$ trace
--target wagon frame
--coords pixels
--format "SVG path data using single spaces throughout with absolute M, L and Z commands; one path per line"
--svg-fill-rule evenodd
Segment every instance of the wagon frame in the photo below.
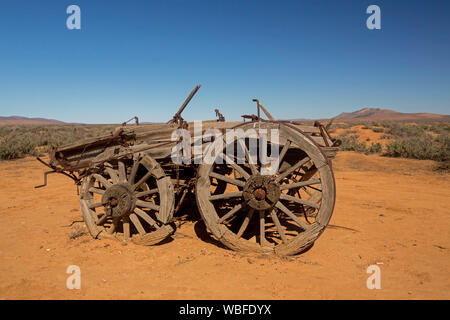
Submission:
M 198 209 L 206 226 L 213 236 L 233 250 L 292 255 L 308 249 L 326 228 L 333 212 L 335 200 L 335 185 L 331 160 L 336 154 L 340 141 L 331 137 L 324 125 L 317 121 L 312 125 L 305 125 L 296 121 L 277 121 L 257 99 L 252 99 L 257 105 L 257 115 L 242 115 L 244 122 L 227 122 L 222 114 L 216 109 L 217 120 L 204 121 L 201 140 L 196 139 L 195 124 L 186 122 L 180 115 L 201 86 L 197 86 L 169 122 L 162 124 L 140 124 L 136 116 L 134 125 L 124 123 L 109 135 L 92 138 L 73 144 L 52 148 L 49 162 L 36 158 L 52 170 L 44 172 L 44 183 L 37 188 L 47 185 L 47 174 L 60 173 L 72 178 L 79 187 L 80 203 L 83 218 L 90 233 L 95 238 L 112 238 L 144 245 L 152 245 L 163 241 L 175 232 L 173 217 L 186 199 L 187 194 L 194 192 Z M 185 163 L 173 161 L 174 149 L 182 143 L 187 143 L 190 148 L 200 147 L 202 155 L 209 154 L 214 161 L 200 163 L 193 152 Z M 251 153 L 253 142 L 257 147 L 257 155 L 264 155 L 276 145 L 278 152 L 278 166 L 274 169 L 258 158 L 254 160 Z M 231 129 L 257 133 L 252 136 L 228 138 L 227 132 Z M 204 142 L 203 134 L 210 129 L 220 133 Z M 183 135 L 173 133 L 182 131 L 195 138 L 183 140 Z M 227 146 L 236 152 L 231 154 L 224 152 Z M 280 136 L 266 136 L 267 132 L 275 132 Z M 238 149 L 244 155 L 239 158 Z M 272 174 L 263 174 L 270 169 Z M 261 111 L 268 118 L 263 119 Z

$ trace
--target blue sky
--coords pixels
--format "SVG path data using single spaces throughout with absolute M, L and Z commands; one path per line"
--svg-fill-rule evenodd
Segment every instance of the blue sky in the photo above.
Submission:
M 256 109 L 251 99 L 257 97 L 278 119 L 330 117 L 344 111 L 353 111 L 365 107 L 388 108 L 403 112 L 429 112 L 450 114 L 450 28 L 449 24 L 450 1 L 364 1 L 360 0 L 260 1 L 169 0 L 151 1 L 62 1 L 12 1 L 0 0 L 0 116 L 16 115 L 53 118 L 69 122 L 102 123 L 119 123 L 136 115 L 143 121 L 164 121 L 169 119 L 197 83 L 203 86 L 182 115 L 188 120 L 214 119 L 214 109 L 218 107 L 228 120 L 240 120 L 240 115 L 255 113 Z M 81 9 L 81 30 L 67 30 L 66 25 L 66 7 L 76 3 Z M 376 3 L 381 9 L 381 30 L 367 30 L 366 25 L 366 7 Z

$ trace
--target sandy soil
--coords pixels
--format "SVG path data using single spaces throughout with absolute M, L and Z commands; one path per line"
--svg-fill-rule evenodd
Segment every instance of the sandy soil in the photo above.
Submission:
M 432 172 L 433 162 L 385 158 L 345 152 L 339 154 L 334 163 L 337 187 L 337 203 L 331 223 L 312 249 L 302 255 L 285 259 L 236 253 L 222 247 L 208 235 L 201 221 L 184 221 L 173 240 L 158 246 L 144 247 L 131 244 L 124 246 L 114 240 L 93 240 L 87 234 L 72 240 L 69 236 L 81 218 L 75 186 L 68 178 L 56 175 L 49 177 L 49 187 L 34 190 L 33 186 L 42 182 L 43 167 L 31 158 L 15 161 L 0 162 L 0 299 L 93 299 L 293 299 L 398 299 L 450 299 L 450 175 Z M 367 266 L 381 262 L 381 290 L 370 290 L 366 288 Z M 82 290 L 67 290 L 66 285 L 68 265 L 77 265 L 81 268 Z
M 366 143 L 367 146 L 369 146 L 373 143 L 380 143 L 384 149 L 387 144 L 392 142 L 392 139 L 381 139 L 382 136 L 386 136 L 386 133 L 382 132 L 374 132 L 371 127 L 370 129 L 364 129 L 364 125 L 356 125 L 349 128 L 340 128 L 336 129 L 334 135 L 337 136 L 346 132 L 347 132 L 348 136 L 354 135 L 358 135 L 358 142 L 362 143 Z M 374 129 L 378 127 L 373 127 Z

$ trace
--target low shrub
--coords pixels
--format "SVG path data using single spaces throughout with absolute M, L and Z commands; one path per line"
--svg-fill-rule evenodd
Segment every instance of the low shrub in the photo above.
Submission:
M 368 149 L 367 147 L 366 153 L 370 154 L 375 153 L 381 153 L 383 150 L 382 145 L 379 143 L 372 143 Z
M 72 143 L 88 137 L 92 137 L 111 133 L 117 125 L 70 125 L 28 126 L 23 125 L 21 126 L 0 126 L 0 160 L 10 160 L 24 157 L 28 155 L 35 156 L 49 151 L 52 146 L 59 146 Z
M 348 151 L 365 152 L 367 148 L 366 144 L 363 142 L 359 142 L 358 140 L 358 136 L 356 135 L 352 135 L 350 136 L 341 136 L 340 138 L 342 142 L 340 149 L 346 151 Z
M 427 160 L 444 161 L 450 160 L 450 136 L 441 135 L 435 138 L 434 138 L 427 134 L 420 136 L 394 141 L 386 145 L 386 150 L 384 154 L 386 156 Z

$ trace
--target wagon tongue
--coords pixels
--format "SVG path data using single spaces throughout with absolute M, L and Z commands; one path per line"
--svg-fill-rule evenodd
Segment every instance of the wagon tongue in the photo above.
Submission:
M 168 124 L 177 123 L 182 123 L 183 121 L 183 117 L 182 119 L 181 114 L 187 105 L 199 89 L 201 85 L 197 85 L 192 91 L 186 99 L 175 115 L 174 115 L 172 119 L 168 121 Z

